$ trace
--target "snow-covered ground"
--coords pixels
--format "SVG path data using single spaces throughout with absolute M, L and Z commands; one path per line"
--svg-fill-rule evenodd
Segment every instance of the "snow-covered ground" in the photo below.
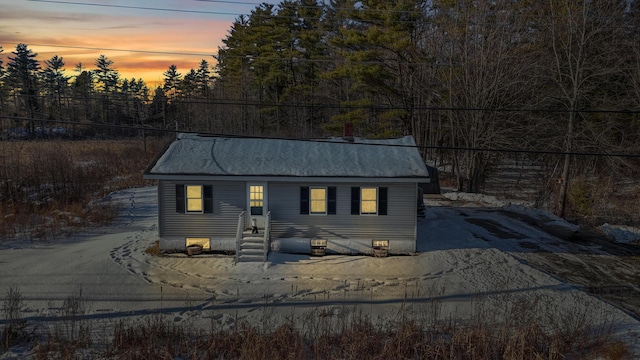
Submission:
M 462 195 L 456 195 L 455 202 L 442 198 L 429 202 L 425 218 L 419 220 L 417 252 L 414 256 L 395 256 L 384 258 L 365 256 L 314 256 L 271 253 L 266 263 L 234 263 L 233 257 L 208 254 L 190 257 L 181 254 L 159 257 L 146 254 L 144 250 L 152 246 L 157 238 L 156 187 L 149 187 L 116 192 L 111 197 L 123 205 L 123 214 L 115 224 L 53 243 L 0 243 L 0 290 L 2 298 L 10 286 L 17 286 L 23 294 L 26 307 L 21 314 L 31 323 L 49 323 L 57 321 L 63 301 L 69 297 L 81 295 L 84 300 L 84 319 L 93 320 L 92 330 L 107 328 L 118 319 L 137 320 L 157 313 L 174 322 L 205 328 L 230 328 L 240 321 L 259 323 L 268 317 L 272 321 L 294 317 L 303 319 L 305 314 L 320 310 L 338 317 L 348 312 L 361 312 L 381 321 L 392 321 L 409 313 L 420 317 L 430 309 L 437 309 L 435 316 L 442 318 L 469 318 L 483 300 L 501 307 L 518 298 L 540 299 L 551 312 L 587 314 L 594 325 L 612 323 L 614 335 L 628 343 L 636 355 L 640 357 L 640 321 L 636 315 L 588 293 L 550 273 L 533 266 L 539 253 L 560 254 L 590 251 L 589 255 L 606 257 L 593 247 L 564 242 L 543 229 L 555 229 L 555 233 L 574 232 L 576 227 L 545 212 L 529 209 L 520 204 L 501 203 L 499 207 L 458 206 Z M 473 198 L 473 203 L 488 206 L 483 198 Z

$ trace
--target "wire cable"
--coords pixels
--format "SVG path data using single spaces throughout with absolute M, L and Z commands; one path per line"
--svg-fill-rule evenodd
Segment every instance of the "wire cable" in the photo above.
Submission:
M 142 50 L 111 48 L 86 47 L 82 46 L 60 45 L 48 44 L 32 43 L 28 43 L 29 46 L 37 46 L 59 48 L 79 49 L 84 50 L 107 51 L 127 52 L 138 53 L 154 54 L 173 55 L 198 56 L 214 56 L 213 54 L 199 53 L 180 52 L 172 51 L 162 51 Z
M 154 11 L 177 12 L 183 13 L 202 14 L 225 15 L 231 15 L 236 16 L 241 14 L 233 13 L 215 11 L 197 10 L 173 9 L 165 8 L 160 8 L 137 6 L 126 5 L 106 4 L 102 4 L 79 2 L 71 1 L 49 0 L 26 0 L 33 2 L 49 3 L 69 5 L 92 6 L 96 7 L 111 8 L 127 9 L 142 10 Z
M 239 135 L 174 129 L 163 129 L 143 126 L 100 123 L 89 123 L 49 119 L 40 119 L 10 116 L 0 116 L 0 119 L 49 123 L 68 124 L 82 126 L 115 128 L 132 130 L 149 131 L 172 133 L 182 133 L 193 134 L 210 137 L 233 138 L 259 139 L 282 140 L 330 143 L 336 143 L 329 139 L 307 139 L 280 137 L 256 136 Z M 344 142 L 343 144 L 358 146 L 369 146 L 400 147 L 435 150 L 504 153 L 545 155 L 604 157 L 614 157 L 640 159 L 640 154 L 609 153 L 599 152 L 568 152 L 547 150 L 519 149 L 502 149 L 470 147 L 441 146 L 419 145 L 384 144 L 368 143 L 356 143 Z

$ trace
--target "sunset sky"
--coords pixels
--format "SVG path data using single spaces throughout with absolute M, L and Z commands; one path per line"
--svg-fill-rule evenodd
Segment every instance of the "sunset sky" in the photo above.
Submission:
M 197 68 L 203 58 L 213 65 L 216 61 L 210 56 L 216 54 L 233 21 L 241 14 L 249 14 L 259 3 L 276 3 L 280 1 L 240 0 L 217 1 L 213 0 L 80 0 L 59 1 L 41 0 L 0 0 L 0 44 L 4 51 L 1 55 L 5 64 L 18 43 L 24 43 L 37 54 L 41 63 L 55 55 L 62 56 L 68 73 L 72 75 L 75 67 L 80 61 L 87 69 L 95 69 L 94 61 L 101 54 L 114 61 L 114 68 L 119 71 L 122 78 L 143 78 L 152 90 L 163 80 L 163 73 L 171 64 L 175 64 L 182 76 L 192 68 Z

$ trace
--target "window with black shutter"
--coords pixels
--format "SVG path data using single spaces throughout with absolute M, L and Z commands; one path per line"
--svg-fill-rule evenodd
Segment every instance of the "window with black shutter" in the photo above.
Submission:
M 309 187 L 300 187 L 300 214 L 303 214 L 308 215 L 309 213 Z
M 387 215 L 388 195 L 388 188 L 386 187 L 380 187 L 378 190 L 379 199 L 378 210 L 378 215 Z
M 176 213 L 213 213 L 213 189 L 212 185 L 195 185 L 175 184 L 176 194 Z
M 336 187 L 300 187 L 300 214 L 325 215 L 335 215 L 337 210 Z
M 351 187 L 351 215 L 387 215 L 388 211 L 388 187 Z
M 210 185 L 204 185 L 203 188 L 204 213 L 213 213 L 213 187 Z
M 176 212 L 179 213 L 185 213 L 185 190 L 184 185 L 180 184 L 176 184 L 175 186 L 176 196 Z
M 336 200 L 337 194 L 336 187 L 328 187 L 327 191 L 328 193 L 328 202 L 327 206 L 328 206 L 327 210 L 327 214 L 331 215 L 335 215 L 337 210 L 337 198 Z
M 354 215 L 360 215 L 360 188 L 358 187 L 352 187 L 351 190 L 351 214 Z

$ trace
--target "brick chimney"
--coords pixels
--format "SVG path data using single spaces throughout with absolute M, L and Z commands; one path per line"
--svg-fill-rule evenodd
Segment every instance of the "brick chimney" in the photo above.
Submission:
M 353 124 L 348 122 L 343 124 L 343 139 L 348 140 L 346 141 L 352 142 L 354 141 L 353 132 Z

